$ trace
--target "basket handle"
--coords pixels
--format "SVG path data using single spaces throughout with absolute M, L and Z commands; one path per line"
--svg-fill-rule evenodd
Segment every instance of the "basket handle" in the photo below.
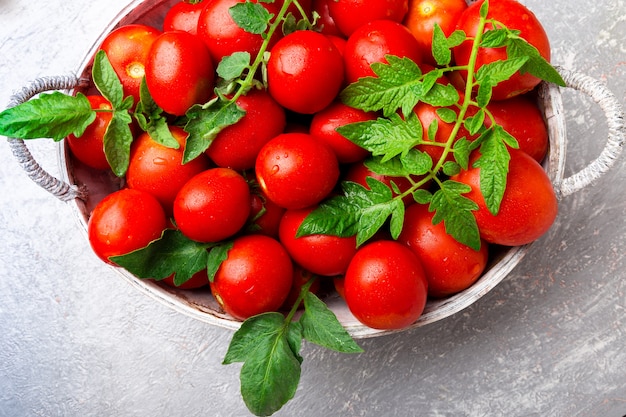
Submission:
M 86 196 L 86 189 L 63 181 L 53 176 L 42 168 L 34 159 L 31 153 L 22 139 L 12 138 L 7 138 L 13 154 L 22 168 L 31 179 L 38 185 L 56 197 L 65 202 L 73 200 L 77 198 L 84 199 Z M 44 77 L 35 79 L 30 85 L 24 87 L 19 91 L 12 95 L 9 103 L 9 107 L 14 107 L 27 101 L 37 94 L 47 91 L 58 90 L 68 90 L 74 88 L 79 84 L 79 80 L 73 75 L 66 76 Z
M 576 173 L 567 178 L 563 179 L 556 192 L 562 197 L 570 195 L 586 187 L 594 182 L 607 172 L 616 162 L 621 153 L 625 142 L 626 132 L 624 121 L 624 113 L 620 103 L 612 92 L 600 81 L 587 75 L 557 67 L 567 86 L 588 95 L 593 101 L 599 105 L 605 115 L 608 128 L 608 136 L 606 144 L 599 156 L 588 165 Z

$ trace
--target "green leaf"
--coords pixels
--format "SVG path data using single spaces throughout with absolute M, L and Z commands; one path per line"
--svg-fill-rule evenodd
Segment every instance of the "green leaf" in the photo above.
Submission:
M 96 119 L 96 113 L 92 108 L 86 96 L 80 93 L 75 96 L 71 96 L 58 92 L 42 94 L 38 97 L 7 109 L 0 114 L 0 135 L 22 139 L 50 138 L 59 141 L 71 134 L 81 136 L 86 128 Z
M 273 15 L 269 13 L 267 9 L 260 4 L 247 1 L 245 2 L 236 4 L 229 9 L 229 14 L 238 26 L 247 32 L 254 34 L 261 34 L 265 32 Z
M 304 299 L 305 310 L 302 316 L 299 320 L 302 326 L 302 334 L 305 339 L 320 346 L 340 352 L 347 353 L 359 353 L 364 351 L 356 343 L 337 319 L 335 315 L 317 296 L 310 292 L 307 292 Z
M 187 281 L 196 273 L 206 268 L 208 256 L 207 245 L 190 240 L 179 231 L 174 229 L 166 229 L 160 238 L 152 242 L 148 246 L 125 255 L 112 257 L 111 260 L 139 278 L 160 280 L 175 274 L 174 281 L 175 285 L 180 285 Z
M 522 68 L 529 58 L 525 56 L 521 56 L 495 61 L 484 65 L 479 68 L 476 74 L 476 79 L 478 83 L 484 83 L 487 78 L 490 85 L 494 86 L 503 81 L 507 80 L 518 71 Z
M 467 37 L 466 33 L 462 30 L 458 29 L 451 33 L 451 34 L 447 39 L 448 47 L 453 48 L 460 45 L 464 42 L 466 41 Z
M 399 114 L 393 114 L 388 118 L 380 118 L 373 120 L 348 124 L 337 128 L 337 132 L 356 144 L 369 151 L 375 156 L 382 156 L 382 162 L 388 160 L 401 153 L 405 153 L 411 148 L 420 142 L 422 138 L 422 126 L 418 118 L 415 113 L 412 112 L 405 120 Z
M 485 108 L 491 100 L 493 89 L 493 85 L 487 76 L 484 81 L 479 86 L 476 98 L 477 103 L 480 108 Z
M 413 148 L 405 154 L 400 156 L 400 160 L 404 171 L 403 176 L 415 175 L 419 176 L 427 174 L 433 167 L 433 162 L 431 156 L 427 153 Z M 400 176 L 399 174 L 394 176 Z
M 429 204 L 432 200 L 432 193 L 429 191 L 425 189 L 419 189 L 413 192 L 413 199 L 414 199 L 416 203 L 423 204 Z
M 457 162 L 462 169 L 467 170 L 469 165 L 469 158 L 472 150 L 471 147 L 471 142 L 465 138 L 462 138 L 455 141 L 453 149 L 455 161 Z
M 483 4 L 481 6 L 479 10 L 479 14 L 481 18 L 486 19 L 488 15 L 489 4 L 489 0 L 485 0 Z
M 245 115 L 245 111 L 239 107 L 236 103 L 223 99 L 217 99 L 205 105 L 194 105 L 188 110 L 186 114 L 188 121 L 184 129 L 189 133 L 186 143 L 183 160 L 184 164 L 194 159 L 206 151 L 219 132 L 226 127 L 236 123 Z
M 481 107 L 474 116 L 467 117 L 464 121 L 464 125 L 470 134 L 471 135 L 475 135 L 483 126 L 485 118 L 485 112 Z
M 144 77 L 142 80 L 140 88 L 140 101 L 136 107 L 134 115 L 141 129 L 147 132 L 154 141 L 166 147 L 174 149 L 180 148 L 180 145 L 171 132 L 166 118 L 162 116 L 163 111 L 154 101 L 149 91 Z
M 282 314 L 275 312 L 271 312 L 251 317 L 245 320 L 237 331 L 233 335 L 226 354 L 223 360 L 223 364 L 230 364 L 238 362 L 244 362 L 251 355 L 256 345 L 258 339 L 270 338 L 283 329 L 285 318 Z
M 457 120 L 458 115 L 457 114 L 454 110 L 447 108 L 437 108 L 436 113 L 443 122 L 448 123 L 455 123 Z
M 309 235 L 322 234 L 344 237 L 354 236 L 357 232 L 358 221 L 360 214 L 359 206 L 353 201 L 345 195 L 341 195 L 327 199 L 320 203 L 317 208 L 307 215 L 299 227 L 297 232 L 296 237 L 300 237 Z M 366 189 L 359 184 L 348 182 L 343 182 L 342 186 L 348 194 L 354 194 L 354 192 L 350 192 L 350 188 L 360 188 L 364 190 Z
M 125 175 L 129 165 L 130 159 L 130 150 L 133 139 L 133 135 L 130 126 L 132 119 L 127 110 L 114 111 L 114 112 L 103 139 L 106 158 L 115 175 L 121 178 Z
M 455 162 L 451 161 L 448 161 L 444 163 L 443 168 L 443 173 L 448 176 L 453 176 L 457 174 L 461 171 L 461 168 L 459 164 Z
M 124 94 L 122 85 L 106 54 L 103 50 L 99 50 L 95 56 L 92 71 L 93 82 L 98 90 L 111 104 L 114 110 L 129 105 L 124 103 Z
M 514 38 L 509 41 L 507 49 L 507 54 L 509 58 L 527 57 L 527 60 L 520 69 L 521 74 L 527 73 L 527 72 L 541 79 L 558 85 L 564 87 L 566 86 L 565 82 L 556 69 L 545 59 L 541 56 L 537 49 L 522 38 Z
M 231 55 L 223 57 L 218 66 L 216 71 L 219 76 L 226 80 L 232 80 L 240 77 L 245 70 L 249 68 L 251 57 L 249 52 L 236 52 Z
M 440 66 L 446 66 L 450 63 L 452 58 L 452 54 L 445 35 L 438 23 L 435 23 L 433 28 L 432 45 L 432 54 L 436 62 Z
M 503 130 L 501 126 L 496 125 L 491 128 L 491 135 L 486 135 L 482 142 L 480 148 L 480 157 L 474 162 L 473 166 L 480 169 L 480 188 L 487 207 L 492 214 L 496 215 L 499 211 L 500 206 L 506 187 L 510 155 L 506 146 L 505 141 L 510 135 Z
M 468 185 L 450 180 L 441 183 L 440 189 L 435 192 L 432 197 L 429 208 L 430 211 L 436 211 L 433 220 L 433 224 L 437 224 L 443 221 L 447 233 L 454 237 L 456 240 L 476 250 L 480 249 L 481 242 L 478 227 L 472 211 L 478 209 L 477 204 L 462 195 L 472 190 Z
M 506 46 L 508 42 L 508 36 L 510 32 L 508 29 L 501 28 L 503 29 L 493 29 L 486 31 L 483 35 L 480 46 L 486 48 L 497 48 Z
M 424 94 L 420 99 L 424 102 L 432 105 L 438 107 L 442 107 L 451 106 L 455 104 L 459 101 L 460 97 L 458 90 L 451 84 L 445 85 L 437 83 L 432 86 L 433 87 Z
M 216 274 L 220 266 L 228 257 L 228 253 L 233 246 L 234 242 L 232 240 L 228 240 L 219 243 L 210 249 L 207 260 L 206 264 L 207 268 L 207 273 L 209 281 L 213 283 Z

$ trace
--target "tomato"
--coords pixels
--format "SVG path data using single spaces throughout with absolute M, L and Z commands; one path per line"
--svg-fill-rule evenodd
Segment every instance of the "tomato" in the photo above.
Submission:
M 546 123 L 536 101 L 526 95 L 521 95 L 505 100 L 490 102 L 487 106 L 487 110 L 490 111 L 496 123 L 500 125 L 509 133 L 517 139 L 519 145 L 519 149 L 527 153 L 540 163 L 547 153 L 549 145 L 549 138 Z M 487 118 L 485 122 L 486 126 L 491 126 L 491 119 Z
M 215 137 L 206 153 L 218 166 L 227 167 L 237 170 L 244 170 L 254 168 L 256 157 L 262 146 L 274 137 L 283 132 L 286 125 L 286 118 L 284 109 L 264 90 L 253 89 L 236 100 L 236 104 L 246 112 L 245 116 L 235 124 L 225 128 Z
M 309 287 L 309 292 L 315 294 L 319 293 L 321 286 L 319 277 L 297 265 L 294 265 L 293 272 L 293 280 L 291 289 L 286 299 L 280 309 L 282 311 L 290 311 L 296 302 L 300 294 L 302 287 L 312 279 L 314 280 Z M 299 308 L 303 305 L 300 303 Z
M 520 31 L 519 36 L 535 47 L 543 58 L 550 62 L 550 45 L 546 32 L 537 18 L 527 7 L 515 0 L 491 0 L 489 4 L 488 19 L 494 19 L 512 30 Z M 463 30 L 470 38 L 452 51 L 457 65 L 468 65 L 472 48 L 471 38 L 475 36 L 480 19 L 479 10 L 484 1 L 479 1 L 469 6 L 462 14 L 457 24 L 457 28 Z M 539 83 L 540 79 L 528 73 L 522 74 L 518 71 L 509 79 L 500 83 L 494 87 L 492 96 L 493 100 L 501 100 L 530 91 Z M 499 60 L 505 60 L 507 56 L 506 48 L 479 48 L 476 68 L 477 72 L 483 65 Z M 489 29 L 493 26 L 489 23 L 485 29 Z
M 203 155 L 185 164 L 182 163 L 185 142 L 188 135 L 183 129 L 172 125 L 169 130 L 181 146 L 177 149 L 164 146 L 153 140 L 148 133 L 144 132 L 132 143 L 129 164 L 126 176 L 126 180 L 129 188 L 138 189 L 148 192 L 157 198 L 164 208 L 167 214 L 172 214 L 174 200 L 178 192 L 186 182 L 196 175 L 208 169 L 210 165 L 208 159 Z
M 227 313 L 239 320 L 244 320 L 252 316 L 266 312 L 277 311 L 286 299 L 291 289 L 293 278 L 293 266 L 288 254 L 279 242 L 272 238 L 262 235 L 246 235 L 235 239 L 226 259 L 221 264 L 216 273 L 214 281 L 210 283 L 211 290 L 217 301 Z
M 355 236 L 345 237 L 318 234 L 296 237 L 298 229 L 308 214 L 312 212 L 314 207 L 294 210 L 287 210 L 281 219 L 279 230 L 279 239 L 294 261 L 304 268 L 316 274 L 324 276 L 333 276 L 345 273 L 349 263 L 357 249 Z
M 456 24 L 460 16 L 467 7 L 466 0 L 409 0 L 409 10 L 402 23 L 411 31 L 423 52 L 424 61 L 429 63 L 435 65 L 436 63 L 432 55 L 432 47 L 433 29 L 436 23 L 439 25 L 445 35 L 448 36 L 456 29 Z
M 259 35 L 248 32 L 238 26 L 229 13 L 229 9 L 238 4 L 243 3 L 247 0 L 212 0 L 203 2 L 204 7 L 200 13 L 197 30 L 197 34 L 202 38 L 209 50 L 213 59 L 214 63 L 218 64 L 223 57 L 231 55 L 235 52 L 249 52 L 252 57 L 255 57 L 259 51 L 263 42 L 263 38 Z M 280 7 L 278 3 L 267 3 L 263 2 L 261 3 L 271 14 L 276 15 Z M 278 40 L 280 31 L 276 31 L 270 43 L 270 47 Z
M 408 11 L 408 0 L 333 0 L 328 2 L 329 13 L 338 29 L 347 37 L 364 24 L 377 20 L 391 20 L 397 22 L 401 22 Z
M 258 233 L 267 235 L 273 237 L 278 237 L 278 233 L 280 222 L 285 211 L 285 208 L 279 206 L 267 197 L 263 191 L 258 187 L 253 190 L 251 197 L 251 209 L 249 217 L 250 224 L 248 230 L 252 233 Z
M 267 197 L 280 206 L 289 209 L 304 208 L 318 203 L 332 191 L 339 177 L 339 165 L 331 148 L 324 143 L 305 133 L 286 133 L 277 136 L 268 142 L 260 151 L 255 164 L 256 178 Z
M 160 281 L 170 287 L 187 290 L 195 289 L 204 287 L 209 285 L 208 275 L 207 275 L 207 269 L 203 269 L 197 272 L 190 278 L 182 284 L 178 286 L 174 284 L 174 274 Z
M 123 87 L 125 96 L 132 95 L 136 103 L 139 102 L 139 94 L 141 82 L 145 74 L 145 67 L 150 53 L 150 49 L 153 43 L 161 33 L 161 31 L 151 26 L 140 24 L 129 24 L 120 27 L 108 34 L 101 45 L 101 49 L 104 50 L 114 70 L 118 76 Z
M 424 270 L 428 285 L 428 295 L 432 297 L 445 297 L 459 292 L 469 287 L 480 277 L 486 266 L 488 258 L 488 246 L 487 242 L 482 242 L 481 248 L 477 251 L 459 242 L 446 232 L 444 222 L 433 225 L 434 212 L 430 212 L 427 205 L 415 204 L 407 208 L 405 215 L 403 229 L 397 241 L 405 244 L 417 255 Z
M 97 204 L 89 217 L 87 231 L 90 244 L 95 254 L 106 263 L 114 264 L 109 258 L 113 256 L 123 255 L 147 246 L 150 242 L 159 238 L 166 227 L 166 216 L 159 202 L 150 193 L 126 188 L 109 194 Z
M 250 192 L 246 180 L 237 172 L 228 168 L 212 168 L 198 174 L 185 183 L 178 193 L 175 199 L 173 212 L 176 225 L 184 235 L 193 240 L 203 242 L 216 242 L 230 237 L 236 233 L 246 224 L 250 211 Z
M 214 67 L 208 50 L 199 37 L 183 31 L 173 31 L 162 33 L 154 42 L 151 47 L 145 70 L 146 83 L 154 102 L 166 112 L 181 117 L 193 104 L 202 104 L 208 101 L 213 94 L 214 82 Z
M 378 20 L 365 24 L 354 31 L 347 41 L 344 53 L 346 81 L 352 83 L 363 77 L 376 75 L 370 66 L 374 63 L 387 63 L 385 55 L 394 55 L 400 57 L 406 57 L 417 63 L 422 61 L 422 52 L 417 42 L 409 30 L 400 23 L 389 20 Z
M 558 208 L 557 199 L 552 185 L 548 176 L 539 163 L 523 151 L 511 149 L 508 175 L 506 187 L 498 214 L 494 215 L 489 212 L 480 189 L 480 168 L 472 167 L 479 154 L 475 152 L 470 160 L 470 169 L 462 171 L 451 178 L 468 185 L 473 189 L 466 196 L 478 205 L 479 209 L 473 212 L 482 238 L 491 243 L 509 246 L 517 246 L 529 243 L 541 237 L 551 226 L 557 216 Z
M 71 152 L 79 161 L 94 169 L 103 170 L 109 170 L 110 166 L 106 158 L 103 139 L 109 124 L 112 117 L 112 106 L 105 98 L 99 95 L 91 95 L 87 97 L 93 110 L 97 110 L 96 115 L 96 119 L 88 126 L 80 137 L 70 134 L 67 138 L 67 142 Z
M 354 182 L 363 186 L 369 189 L 367 182 L 367 177 L 371 177 L 385 184 L 389 187 L 392 187 L 392 183 L 402 192 L 406 191 L 411 188 L 413 184 L 405 177 L 392 177 L 375 173 L 368 168 L 362 160 L 361 162 L 357 162 L 348 166 L 347 170 L 343 178 L 344 180 Z M 412 196 L 409 195 L 403 198 L 405 205 L 413 204 L 414 200 Z M 394 197 L 397 193 L 393 192 Z
M 320 32 L 326 35 L 343 36 L 342 32 L 338 29 L 333 19 L 330 15 L 329 4 L 336 0 L 312 0 L 312 9 L 320 16 L 317 22 Z
M 347 305 L 352 313 L 359 321 L 367 326 L 377 329 L 393 330 L 406 328 L 416 321 L 422 314 L 427 300 L 427 282 L 423 269 L 417 256 L 406 246 L 395 241 L 387 240 L 380 240 L 365 245 L 358 250 L 350 263 L 344 279 L 344 294 Z
M 188 32 L 192 34 L 197 34 L 197 28 L 200 14 L 207 2 L 197 2 L 195 3 L 184 0 L 182 0 L 170 7 L 164 16 L 163 25 L 163 31 L 169 31 L 180 30 Z
M 330 105 L 313 116 L 310 126 L 310 134 L 320 140 L 328 144 L 333 150 L 337 158 L 340 163 L 350 163 L 362 160 L 369 155 L 368 151 L 352 142 L 336 131 L 337 128 L 351 123 L 367 121 L 376 119 L 376 114 L 372 112 L 366 112 L 346 105 L 340 102 L 335 102 Z
M 284 107 L 295 112 L 305 114 L 312 114 L 325 108 L 334 100 L 343 84 L 344 65 L 342 55 L 329 38 L 320 33 L 307 30 L 299 30 L 288 35 L 279 40 L 271 50 L 271 54 L 267 64 L 268 91 L 277 102 Z

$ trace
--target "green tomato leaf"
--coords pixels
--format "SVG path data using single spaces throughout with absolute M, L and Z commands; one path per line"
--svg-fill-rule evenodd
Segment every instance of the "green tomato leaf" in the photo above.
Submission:
M 115 175 L 121 178 L 125 175 L 129 165 L 130 159 L 130 150 L 133 139 L 133 135 L 130 126 L 132 119 L 127 110 L 115 110 L 103 138 L 105 156 Z
M 440 66 L 446 66 L 451 63 L 452 55 L 451 50 L 445 35 L 438 23 L 435 23 L 433 28 L 432 45 L 432 54 L 436 62 Z
M 111 104 L 114 110 L 128 106 L 128 102 L 124 103 L 124 94 L 122 85 L 106 54 L 103 50 L 99 50 L 95 56 L 92 71 L 93 82 L 98 90 Z M 132 102 L 130 106 L 132 108 Z
M 506 60 L 499 60 L 484 65 L 479 68 L 476 74 L 476 81 L 480 84 L 484 83 L 488 78 L 488 84 L 494 86 L 503 81 L 507 80 L 524 66 L 530 57 L 525 56 L 520 56 L 518 57 L 510 57 Z
M 186 143 L 183 160 L 184 164 L 194 159 L 206 151 L 215 137 L 226 127 L 236 123 L 245 115 L 245 111 L 239 107 L 236 103 L 223 99 L 216 99 L 204 105 L 194 105 L 188 110 L 186 114 L 188 121 L 184 129 L 189 133 Z
M 508 38 L 510 31 L 507 29 L 501 28 L 503 29 L 493 29 L 486 31 L 483 35 L 480 46 L 486 48 L 497 48 L 506 46 L 508 42 Z
M 417 175 L 418 176 L 427 174 L 433 167 L 433 162 L 431 156 L 427 153 L 413 148 L 405 154 L 400 156 L 400 160 L 403 168 L 405 173 L 401 176 Z M 394 176 L 400 176 L 399 174 Z
M 319 234 L 325 234 L 343 237 L 347 237 L 356 235 L 358 229 L 357 227 L 360 214 L 359 205 L 345 195 L 341 195 L 327 199 L 320 203 L 317 208 L 307 215 L 297 230 L 296 237 Z M 358 189 L 360 188 L 366 190 L 361 185 L 349 182 L 345 182 L 341 184 L 347 194 L 351 195 L 357 193 L 349 191 L 351 188 Z
M 209 250 L 206 264 L 207 268 L 207 273 L 209 281 L 213 283 L 216 274 L 220 266 L 228 257 L 228 253 L 233 246 L 234 242 L 231 240 L 227 240 L 218 243 Z
M 22 139 L 50 138 L 59 141 L 71 134 L 81 136 L 86 128 L 96 119 L 96 113 L 92 108 L 86 96 L 80 93 L 75 96 L 71 96 L 58 92 L 42 94 L 38 97 L 7 109 L 0 114 L 0 135 Z
M 462 30 L 457 29 L 458 30 L 453 31 L 447 39 L 448 46 L 449 48 L 453 48 L 460 45 L 467 40 L 467 36 L 466 33 Z
M 147 132 L 154 141 L 166 147 L 174 149 L 180 148 L 180 144 L 173 136 L 171 132 L 166 118 L 162 116 L 163 111 L 154 101 L 149 91 L 144 77 L 141 83 L 140 90 L 140 100 L 136 107 L 134 115 L 141 129 Z
M 529 73 L 541 79 L 555 84 L 564 87 L 566 86 L 565 82 L 559 73 L 550 63 L 541 56 L 537 49 L 522 38 L 517 37 L 509 40 L 507 48 L 507 54 L 510 60 L 512 58 L 527 57 L 527 60 L 520 69 L 520 73 Z
M 219 76 L 226 80 L 232 80 L 240 77 L 250 65 L 251 56 L 249 52 L 236 52 L 231 55 L 223 57 L 216 70 Z
M 187 281 L 196 273 L 207 267 L 208 252 L 207 245 L 193 241 L 184 236 L 180 231 L 172 229 L 166 229 L 160 238 L 152 242 L 148 246 L 125 255 L 112 257 L 111 260 L 139 278 L 160 280 L 175 274 L 174 281 L 175 285 L 180 285 Z
M 437 108 L 436 113 L 443 122 L 448 123 L 455 123 L 457 120 L 458 115 L 457 114 L 454 110 L 447 108 Z
M 469 165 L 469 159 L 472 149 L 472 143 L 464 137 L 455 141 L 453 149 L 455 161 L 457 162 L 462 169 L 467 170 Z
M 424 102 L 430 104 L 437 107 L 444 107 L 451 106 L 455 104 L 460 100 L 460 96 L 458 91 L 452 84 L 444 85 L 437 83 L 422 96 L 419 98 Z
M 469 131 L 470 135 L 474 135 L 479 132 L 479 131 L 483 126 L 485 119 L 485 113 L 484 109 L 480 108 L 475 115 L 468 117 L 464 120 L 464 124 L 465 128 Z
M 416 203 L 423 204 L 429 204 L 432 200 L 432 193 L 429 191 L 425 189 L 419 189 L 413 192 L 413 199 L 414 199 Z
M 236 4 L 229 9 L 229 14 L 238 26 L 247 32 L 254 34 L 263 34 L 267 29 L 273 15 L 269 13 L 267 9 L 258 3 L 254 3 L 250 1 Z
M 455 162 L 451 161 L 446 161 L 448 162 L 445 162 L 442 169 L 443 169 L 443 173 L 448 176 L 453 176 L 457 174 L 461 171 L 461 168 L 459 164 Z
M 497 215 L 506 187 L 510 156 L 505 141 L 509 140 L 509 134 L 505 132 L 501 126 L 496 125 L 491 128 L 491 134 L 485 136 L 481 143 L 480 150 L 481 156 L 474 162 L 473 166 L 480 169 L 480 188 L 484 198 L 487 207 L 493 215 Z
M 479 10 L 479 14 L 481 18 L 486 19 L 488 15 L 489 4 L 489 0 L 485 0 L 483 4 L 481 6 Z
M 456 240 L 476 250 L 480 249 L 481 242 L 478 227 L 472 211 L 478 209 L 478 205 L 462 195 L 472 190 L 468 185 L 450 180 L 441 183 L 441 188 L 434 193 L 430 202 L 429 211 L 436 211 L 433 220 L 433 224 L 438 224 L 443 221 L 447 233 L 454 237 Z
M 359 353 L 363 351 L 352 338 L 338 320 L 334 313 L 317 296 L 310 292 L 307 292 L 304 299 L 304 304 L 305 310 L 299 321 L 302 326 L 302 334 L 305 339 L 320 346 L 340 352 L 347 353 Z

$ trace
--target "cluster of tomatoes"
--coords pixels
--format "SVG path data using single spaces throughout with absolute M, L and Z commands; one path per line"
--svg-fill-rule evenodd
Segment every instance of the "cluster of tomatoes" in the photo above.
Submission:
M 369 153 L 337 133 L 336 128 L 351 123 L 376 119 L 377 115 L 346 106 L 337 99 L 342 88 L 360 78 L 373 75 L 370 64 L 384 61 L 387 54 L 410 58 L 425 69 L 436 65 L 430 51 L 434 21 L 449 35 L 456 27 L 471 35 L 476 29 L 478 11 L 461 0 L 303 0 L 298 2 L 303 11 L 318 13 L 317 30 L 298 30 L 286 35 L 276 31 L 271 37 L 266 68 L 267 88 L 254 88 L 237 99 L 237 105 L 247 113 L 240 121 L 220 131 L 204 154 L 183 165 L 182 161 L 187 131 L 173 123 L 168 127 L 180 146 L 177 150 L 157 143 L 145 131 L 135 134 L 124 188 L 105 197 L 91 213 L 88 231 L 91 245 L 98 256 L 111 264 L 110 257 L 140 249 L 159 238 L 166 228 L 176 228 L 189 239 L 210 244 L 229 240 L 233 243 L 209 287 L 225 311 L 238 319 L 291 307 L 301 286 L 313 275 L 329 278 L 356 317 L 370 327 L 388 329 L 408 326 L 420 316 L 428 297 L 444 297 L 467 288 L 478 279 L 487 264 L 489 244 L 515 245 L 527 243 L 545 232 L 556 216 L 556 201 L 549 181 L 538 163 L 546 154 L 548 143 L 545 124 L 534 100 L 523 93 L 537 85 L 535 77 L 518 74 L 494 89 L 494 99 L 488 106 L 496 121 L 518 140 L 521 151 L 512 151 L 507 191 L 499 214 L 493 217 L 481 202 L 477 167 L 459 173 L 457 180 L 473 186 L 469 197 L 480 204 L 476 216 L 484 243 L 478 251 L 461 244 L 446 233 L 443 223 L 435 224 L 427 206 L 407 200 L 403 232 L 396 241 L 381 233 L 358 249 L 355 238 L 320 235 L 296 237 L 301 221 L 322 201 L 335 192 L 339 181 L 349 180 L 367 186 L 364 178 L 371 176 L 400 188 L 411 185 L 408 179 L 383 177 L 372 172 L 362 163 Z M 211 101 L 218 78 L 215 71 L 222 58 L 242 51 L 257 55 L 264 37 L 246 32 L 235 24 L 228 9 L 245 0 L 206 0 L 196 3 L 181 1 L 170 8 L 160 29 L 140 24 L 119 26 L 101 44 L 122 83 L 125 94 L 139 99 L 139 88 L 143 77 L 154 100 L 173 120 L 184 116 L 190 106 Z M 550 54 L 544 31 L 531 13 L 514 0 L 491 0 L 490 14 L 517 30 L 543 54 Z M 69 147 L 78 160 L 96 169 L 109 169 L 101 141 L 112 115 L 101 111 L 82 137 L 68 137 Z M 414 110 L 425 127 L 438 120 L 437 142 L 445 142 L 453 125 L 440 119 L 436 108 L 421 102 Z M 205 269 L 181 286 L 188 289 L 209 284 Z M 110 104 L 100 96 L 90 96 L 93 109 L 110 109 Z M 462 86 L 463 73 L 454 73 L 441 82 Z M 275 16 L 284 4 L 279 0 L 262 5 Z M 454 53 L 458 63 L 469 58 L 464 44 Z M 442 147 L 422 145 L 436 159 Z M 485 54 L 483 62 L 495 59 Z M 292 4 L 294 15 L 300 11 Z

